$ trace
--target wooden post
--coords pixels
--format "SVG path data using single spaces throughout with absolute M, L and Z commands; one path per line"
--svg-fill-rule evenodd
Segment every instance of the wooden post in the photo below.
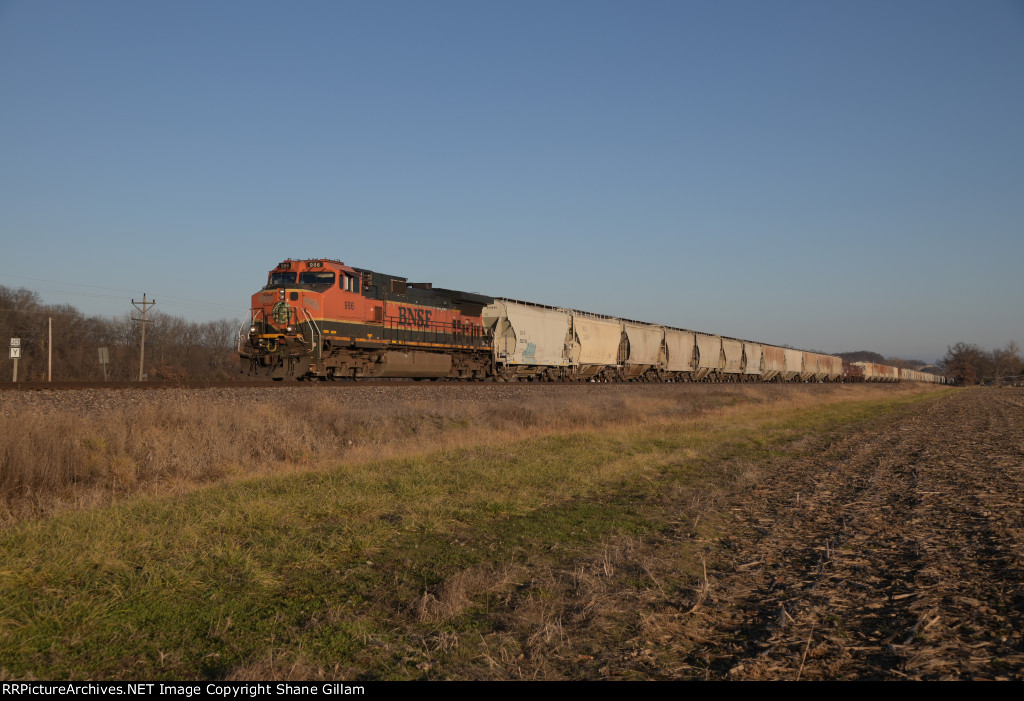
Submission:
M 141 303 L 137 303 L 132 298 L 132 304 L 141 312 L 142 318 L 140 319 L 133 317 L 133 320 L 141 322 L 142 326 L 140 357 L 139 382 L 143 381 L 144 369 L 144 350 L 145 346 L 146 316 L 148 308 L 155 305 L 156 300 L 146 301 L 146 295 L 145 292 Z M 139 305 L 141 304 L 141 309 Z
M 108 349 L 106 347 L 98 348 L 99 354 L 99 360 L 102 366 L 104 375 L 104 382 L 106 382 L 108 378 L 107 373 L 106 366 L 109 361 L 108 353 Z
M 20 357 L 21 349 L 21 338 L 10 338 L 10 351 L 9 356 L 13 361 L 13 382 L 17 383 L 18 373 L 18 361 Z

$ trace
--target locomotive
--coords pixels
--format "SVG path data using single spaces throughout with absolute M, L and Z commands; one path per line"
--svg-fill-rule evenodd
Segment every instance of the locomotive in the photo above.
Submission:
M 635 381 L 943 381 L 937 376 L 868 363 L 844 364 L 840 357 L 575 310 L 435 287 L 430 283 L 410 283 L 407 278 L 351 267 L 336 259 L 286 259 L 269 272 L 266 285 L 252 296 L 250 315 L 239 331 L 238 350 L 242 372 L 282 379 L 430 378 L 472 380 Z
M 467 379 L 488 377 L 491 365 L 491 340 L 482 323 L 482 309 L 493 301 L 490 297 L 433 287 L 430 283 L 409 283 L 408 279 L 347 266 L 341 261 L 329 259 L 287 260 L 270 271 L 266 285 L 253 295 L 247 334 L 240 334 L 239 350 L 243 368 L 253 374 L 265 374 L 276 380 L 292 377 L 300 379 L 445 377 Z

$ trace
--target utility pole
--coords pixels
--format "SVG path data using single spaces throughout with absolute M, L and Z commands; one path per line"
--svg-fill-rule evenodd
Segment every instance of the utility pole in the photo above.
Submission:
M 145 331 L 147 322 L 146 317 L 149 307 L 155 305 L 156 301 L 152 300 L 147 302 L 145 292 L 141 303 L 137 303 L 132 298 L 132 305 L 142 314 L 141 319 L 132 317 L 133 321 L 141 322 L 142 326 L 140 356 L 139 382 L 143 381 L 144 367 Z
M 48 336 L 48 382 L 52 382 L 52 316 L 48 320 L 49 329 Z

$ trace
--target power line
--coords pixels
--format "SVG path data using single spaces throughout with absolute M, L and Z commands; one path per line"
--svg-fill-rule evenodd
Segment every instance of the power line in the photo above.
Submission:
M 173 308 L 178 308 L 195 309 L 219 314 L 230 313 L 238 315 L 240 306 L 217 305 L 216 303 L 203 304 L 186 300 L 185 303 L 172 301 L 167 305 Z M 34 293 L 43 293 L 65 295 L 76 297 L 87 297 L 113 299 L 124 300 L 123 296 L 60 290 L 21 288 Z M 180 298 L 169 297 L 171 300 Z
M 172 306 L 183 306 L 196 308 L 208 311 L 218 312 L 222 310 L 230 310 L 236 313 L 240 306 L 221 304 L 204 300 L 198 300 L 168 295 L 161 295 L 166 300 L 177 300 L 180 304 Z M 105 286 L 71 282 L 64 280 L 60 281 L 6 273 L 0 273 L 0 277 L 6 277 L 78 287 L 84 287 L 92 289 L 131 294 L 130 290 Z M 114 299 L 123 299 L 125 296 L 74 291 L 47 289 L 29 289 L 33 292 L 46 292 L 52 294 L 59 294 Z
M 124 299 L 124 297 L 120 295 L 114 295 L 93 293 L 77 291 L 55 290 L 51 289 L 39 288 L 31 289 L 33 288 L 19 288 L 30 292 L 37 293 L 61 294 L 68 295 L 87 297 L 118 299 Z
M 103 290 L 112 291 L 130 294 L 132 291 L 124 288 L 115 288 L 107 286 L 84 284 L 86 283 L 76 283 L 65 280 L 54 280 L 34 277 L 7 273 L 0 273 L 4 277 L 6 277 L 52 283 L 72 285 L 78 287 L 86 287 Z

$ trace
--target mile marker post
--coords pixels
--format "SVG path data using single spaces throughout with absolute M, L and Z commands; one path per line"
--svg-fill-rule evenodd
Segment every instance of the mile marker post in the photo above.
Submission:
M 10 338 L 10 358 L 13 359 L 13 382 L 16 383 L 18 375 L 18 363 L 21 353 L 21 338 Z

